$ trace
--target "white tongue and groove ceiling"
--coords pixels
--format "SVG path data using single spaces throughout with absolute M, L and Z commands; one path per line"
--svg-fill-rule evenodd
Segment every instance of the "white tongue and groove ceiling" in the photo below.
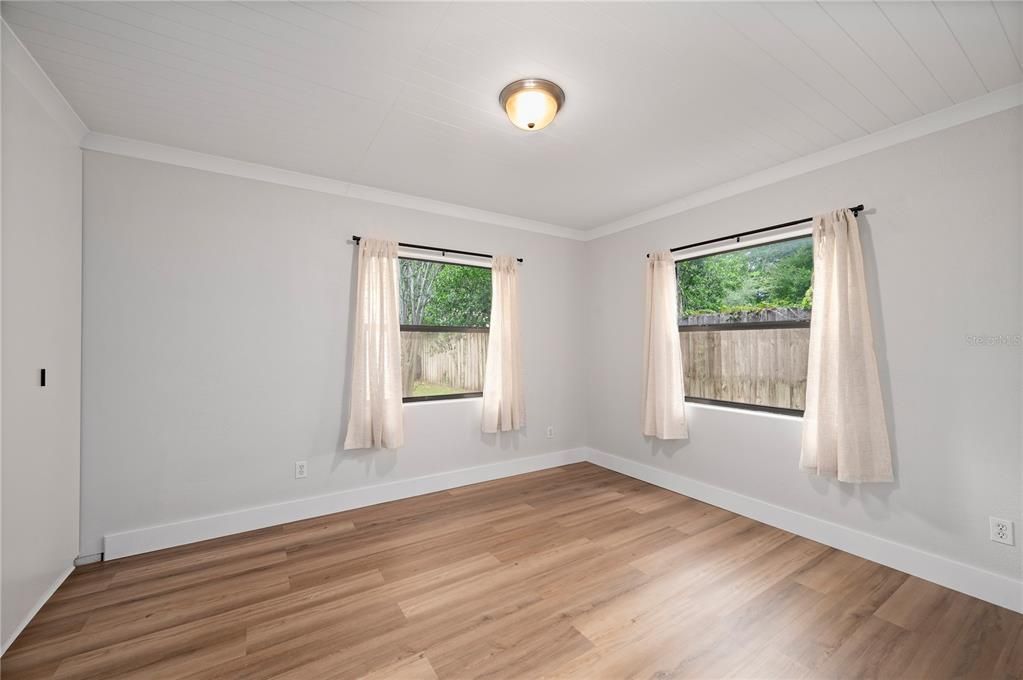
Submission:
M 2 2 L 3 17 L 92 131 L 197 151 L 579 229 L 593 228 L 681 197 L 889 128 L 1023 81 L 1022 6 L 1014 2 L 898 3 L 554 3 Z M 527 76 L 547 77 L 565 88 L 567 104 L 552 125 L 537 134 L 514 129 L 496 102 L 505 83 Z

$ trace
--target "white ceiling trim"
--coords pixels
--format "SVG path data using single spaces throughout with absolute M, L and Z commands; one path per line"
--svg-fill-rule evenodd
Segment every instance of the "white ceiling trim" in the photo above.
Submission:
M 590 241 L 820 169 L 990 115 L 1023 105 L 1023 84 L 1016 84 L 903 123 L 669 202 L 586 231 L 402 193 L 149 142 L 88 131 L 81 143 L 83 149 L 142 159 L 389 205 L 580 241 Z
M 79 143 L 89 130 L 80 117 L 19 38 L 4 20 L 0 18 L 0 44 L 2 44 L 2 61 L 5 68 L 23 84 L 56 122 L 67 131 L 75 143 Z
M 271 183 L 447 216 L 575 240 L 586 240 L 585 233 L 576 229 L 519 217 L 333 179 L 273 167 L 149 142 L 93 132 L 89 132 L 81 142 L 81 149 L 119 155 Z
M 587 240 L 593 240 L 645 224 L 727 198 L 842 162 L 990 115 L 1023 105 L 1023 84 L 1016 84 L 847 142 L 778 165 L 611 222 L 587 231 Z

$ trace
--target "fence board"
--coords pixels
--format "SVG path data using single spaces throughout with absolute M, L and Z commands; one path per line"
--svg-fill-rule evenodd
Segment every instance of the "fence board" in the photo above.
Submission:
M 806 373 L 808 356 L 809 328 L 783 328 L 779 329 L 751 329 L 692 331 L 679 332 L 682 346 L 684 383 L 687 396 L 800 410 L 805 408 Z
M 453 392 L 481 392 L 483 388 L 488 338 L 487 332 L 434 332 L 402 331 L 403 355 L 403 388 L 405 396 L 411 396 L 415 383 L 427 383 L 451 388 Z

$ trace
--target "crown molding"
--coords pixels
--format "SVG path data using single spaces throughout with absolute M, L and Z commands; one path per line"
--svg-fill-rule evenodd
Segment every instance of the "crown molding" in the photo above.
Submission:
M 0 43 L 2 43 L 2 61 L 4 70 L 30 91 L 33 96 L 53 119 L 68 132 L 75 144 L 79 144 L 89 130 L 80 117 L 19 38 L 6 22 L 0 17 Z
M 580 230 L 514 216 L 314 175 L 307 174 L 200 152 L 90 131 L 81 142 L 82 149 L 158 162 L 329 194 L 511 228 L 574 240 L 585 240 L 585 233 Z
M 587 241 L 597 239 L 759 188 L 836 164 L 1016 107 L 1023 105 L 1023 84 L 1016 84 L 876 132 L 695 193 L 585 231 Z
M 683 197 L 588 230 L 575 229 L 558 225 L 393 191 L 154 143 L 89 131 L 80 142 L 83 149 L 142 159 L 330 194 L 579 241 L 591 241 L 849 160 L 1023 105 L 1023 83 L 1007 87 L 888 128 Z M 61 96 L 60 100 L 73 115 L 73 110 Z M 85 129 L 76 114 L 75 119 Z

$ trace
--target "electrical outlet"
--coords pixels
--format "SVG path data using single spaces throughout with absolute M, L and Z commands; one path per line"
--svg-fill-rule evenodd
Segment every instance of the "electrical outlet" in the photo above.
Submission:
M 1012 521 L 989 516 L 990 530 L 990 540 L 1009 545 L 1014 545 L 1014 526 Z
M 553 439 L 554 435 L 554 426 L 552 425 L 548 425 L 546 429 L 546 438 L 549 439 Z
M 302 479 L 307 477 L 307 461 L 295 461 L 295 479 Z

